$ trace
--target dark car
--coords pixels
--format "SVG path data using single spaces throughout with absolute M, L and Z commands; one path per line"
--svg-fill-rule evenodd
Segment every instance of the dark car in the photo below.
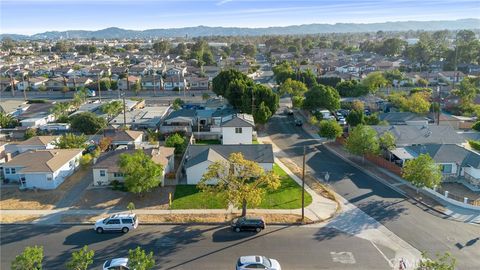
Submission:
M 238 218 L 235 218 L 232 222 L 231 226 L 232 228 L 235 232 L 246 231 L 254 231 L 259 232 L 264 229 L 265 229 L 266 225 L 264 220 L 260 217 L 242 217 Z
M 303 125 L 303 121 L 300 119 L 295 119 L 295 125 L 298 126 L 302 126 Z

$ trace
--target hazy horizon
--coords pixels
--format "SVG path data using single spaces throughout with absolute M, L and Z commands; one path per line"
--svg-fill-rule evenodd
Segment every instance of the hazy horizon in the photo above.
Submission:
M 311 24 L 362 23 L 378 23 L 389 22 L 454 20 L 471 18 L 480 19 L 480 3 L 476 0 L 428 0 L 424 1 L 396 0 L 387 1 L 375 0 L 362 1 L 344 0 L 339 1 L 311 0 L 290 1 L 282 0 L 225 0 L 221 1 L 203 0 L 163 0 L 159 1 L 149 0 L 130 1 L 122 0 L 73 0 L 69 1 L 59 0 L 0 0 L 0 34 L 21 34 L 28 35 L 50 31 L 85 30 L 91 31 L 114 27 L 132 30 L 176 28 L 201 26 L 254 28 Z

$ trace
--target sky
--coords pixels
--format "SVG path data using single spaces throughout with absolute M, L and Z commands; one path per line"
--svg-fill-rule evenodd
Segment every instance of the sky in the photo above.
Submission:
M 312 0 L 307 1 L 299 0 L 138 0 L 0 0 L 0 33 L 33 34 L 48 31 L 83 30 L 97 30 L 109 27 L 117 27 L 135 30 L 141 30 L 159 28 L 176 28 L 202 25 L 209 26 L 238 27 L 262 27 L 295 25 L 317 23 L 371 23 L 391 21 L 405 21 L 450 20 L 466 18 L 480 18 L 480 0 Z

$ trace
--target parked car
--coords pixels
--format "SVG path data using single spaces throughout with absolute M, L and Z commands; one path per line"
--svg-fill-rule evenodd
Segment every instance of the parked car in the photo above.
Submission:
M 292 109 L 288 108 L 284 109 L 284 114 L 289 115 L 294 115 L 294 113 Z
M 117 258 L 115 259 L 107 260 L 103 265 L 103 270 L 129 270 L 128 266 L 128 258 Z
M 338 120 L 338 123 L 341 125 L 346 125 L 347 123 L 346 124 L 346 119 L 344 117 L 340 117 Z
M 138 220 L 135 214 L 115 214 L 107 218 L 97 220 L 94 226 L 94 230 L 98 233 L 102 233 L 105 231 L 120 231 L 126 234 L 130 230 L 138 228 Z
M 261 217 L 241 217 L 239 218 L 235 218 L 232 222 L 231 226 L 232 228 L 235 232 L 246 231 L 254 231 L 259 232 L 267 227 L 266 226 L 264 219 Z
M 302 126 L 303 125 L 303 121 L 302 120 L 297 118 L 296 120 L 295 118 L 295 125 L 298 126 Z
M 277 260 L 265 257 L 265 256 L 254 255 L 252 256 L 242 256 L 238 259 L 236 267 L 236 270 L 261 269 L 270 270 L 281 270 L 281 266 Z

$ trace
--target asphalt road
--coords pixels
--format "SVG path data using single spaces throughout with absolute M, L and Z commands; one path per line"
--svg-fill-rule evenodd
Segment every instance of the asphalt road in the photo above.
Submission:
M 452 221 L 406 198 L 400 194 L 337 157 L 322 146 L 318 146 L 318 142 L 314 140 L 300 127 L 295 127 L 293 117 L 277 114 L 270 120 L 266 130 L 275 144 L 288 154 L 297 165 L 302 166 L 303 145 L 315 145 L 307 157 L 307 170 L 322 180 L 326 172 L 330 173 L 329 183 L 336 192 L 381 223 L 391 231 L 420 251 L 426 251 L 430 254 L 449 251 L 456 257 L 459 269 L 480 269 L 480 226 Z M 344 228 L 349 231 L 355 231 L 355 218 L 353 215 L 351 225 L 345 224 Z
M 36 245 L 44 246 L 44 269 L 64 269 L 65 262 L 70 258 L 70 253 L 86 245 L 95 250 L 94 265 L 91 269 L 99 269 L 106 259 L 127 256 L 129 250 L 139 245 L 148 251 L 154 252 L 157 265 L 156 269 L 200 270 L 225 269 L 233 269 L 237 258 L 242 255 L 262 255 L 278 259 L 284 270 L 335 269 L 390 269 L 384 257 L 370 241 L 350 236 L 330 228 L 271 226 L 259 234 L 247 232 L 234 233 L 227 227 L 215 226 L 142 226 L 128 234 L 114 233 L 98 235 L 88 226 L 50 226 L 28 225 L 0 225 L 1 235 L 1 269 L 9 269 L 11 260 L 27 246 Z M 381 247 L 382 252 L 389 254 L 388 248 Z

